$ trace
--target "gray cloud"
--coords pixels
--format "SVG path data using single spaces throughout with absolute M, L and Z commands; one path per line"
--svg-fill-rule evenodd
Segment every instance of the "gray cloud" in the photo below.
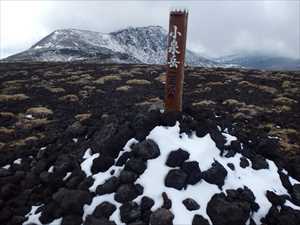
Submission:
M 24 4 L 14 4 L 14 10 L 9 9 L 9 1 L 1 1 L 1 57 L 5 56 L 28 48 L 41 38 L 56 29 L 65 28 L 74 28 L 92 30 L 102 32 L 110 32 L 130 26 L 160 25 L 168 29 L 168 13 L 171 8 L 178 7 L 189 8 L 188 47 L 193 50 L 207 56 L 220 56 L 245 51 L 261 51 L 291 57 L 300 57 L 300 1 L 287 0 L 283 1 L 272 1 L 150 1 L 62 1 L 30 2 L 22 1 Z

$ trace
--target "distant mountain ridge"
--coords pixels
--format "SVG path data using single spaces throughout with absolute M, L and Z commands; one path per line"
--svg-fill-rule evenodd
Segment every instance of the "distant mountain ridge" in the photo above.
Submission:
M 158 64 L 165 64 L 166 60 L 167 36 L 167 31 L 163 28 L 159 26 L 149 26 L 145 27 L 130 27 L 115 32 L 107 33 L 101 33 L 92 31 L 73 29 L 68 29 L 56 30 L 38 42 L 29 49 L 25 51 L 6 58 L 6 61 L 74 61 L 79 60 L 94 61 L 106 63 L 135 63 Z M 200 56 L 197 53 L 187 50 L 186 55 L 186 63 L 193 66 L 217 67 L 220 64 Z
M 104 33 L 86 30 L 72 29 L 62 29 L 54 31 L 35 44 L 29 49 L 20 53 L 8 57 L 2 60 L 10 62 L 21 61 L 31 61 L 57 61 L 68 62 L 82 60 L 80 61 L 103 63 L 118 63 L 141 64 L 166 64 L 167 32 L 162 26 L 147 26 L 145 27 L 130 27 L 109 33 Z M 188 49 L 186 52 L 186 64 L 193 66 L 211 67 L 240 68 L 262 69 L 271 70 L 300 70 L 300 59 L 294 59 L 258 53 L 245 53 L 237 54 L 216 58 L 208 58 L 200 56 L 199 54 Z
M 269 54 L 265 54 L 257 52 L 244 52 L 246 53 L 234 54 L 222 57 L 216 58 L 214 60 L 219 63 L 225 65 L 240 66 L 240 67 L 256 69 L 275 70 L 299 70 L 300 72 L 300 59 L 296 59 Z

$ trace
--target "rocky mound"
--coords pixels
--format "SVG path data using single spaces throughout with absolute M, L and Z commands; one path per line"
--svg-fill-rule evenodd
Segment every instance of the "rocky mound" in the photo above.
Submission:
M 300 224 L 300 183 L 289 175 L 278 151 L 278 141 L 266 135 L 257 136 L 261 144 L 260 148 L 253 148 L 251 137 L 245 141 L 238 140 L 236 133 L 238 125 L 207 110 L 195 111 L 189 109 L 183 114 L 168 114 L 155 110 L 148 112 L 106 114 L 101 117 L 92 117 L 79 124 L 70 126 L 56 138 L 48 139 L 48 143 L 41 147 L 20 152 L 16 151 L 7 152 L 10 161 L 0 169 L 1 198 L 0 205 L 0 224 L 57 224 L 112 225 L 116 224 L 141 225 L 147 224 L 156 225 L 187 224 L 197 225 L 280 224 Z M 268 150 L 268 160 L 258 151 L 264 147 Z

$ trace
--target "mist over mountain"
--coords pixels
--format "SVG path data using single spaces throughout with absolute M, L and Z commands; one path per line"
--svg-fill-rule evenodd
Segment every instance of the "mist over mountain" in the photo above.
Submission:
M 54 31 L 35 44 L 29 49 L 23 52 L 8 57 L 2 61 L 50 61 L 64 62 L 81 61 L 104 63 L 150 64 L 166 64 L 167 32 L 162 26 L 148 26 L 146 27 L 130 27 L 110 33 L 102 33 L 93 31 L 74 29 L 62 29 Z M 266 54 L 254 53 L 242 53 L 211 59 L 200 55 L 192 50 L 188 49 L 186 53 L 186 64 L 192 66 L 215 67 L 236 67 L 257 69 L 280 70 L 300 70 L 300 60 Z

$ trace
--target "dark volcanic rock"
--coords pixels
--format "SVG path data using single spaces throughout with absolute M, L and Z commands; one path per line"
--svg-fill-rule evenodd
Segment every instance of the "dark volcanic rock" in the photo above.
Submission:
M 265 218 L 264 217 L 261 221 L 265 224 L 272 225 L 287 225 L 285 224 L 292 225 L 296 225 L 300 224 L 300 212 L 299 210 L 295 210 L 289 207 L 282 207 L 280 211 L 276 206 L 272 206 L 269 211 Z
M 241 157 L 240 160 L 240 166 L 241 168 L 245 168 L 249 166 L 250 165 L 249 162 L 246 157 Z
M 196 161 L 187 161 L 182 164 L 181 168 L 188 176 L 186 183 L 192 185 L 193 185 L 197 183 L 201 180 L 202 176 L 201 169 L 200 171 L 199 163 Z
M 186 185 L 186 181 L 188 177 L 186 173 L 183 170 L 179 169 L 173 169 L 169 171 L 165 179 L 165 186 L 174 188 L 180 190 Z
M 162 208 L 169 209 L 172 207 L 172 203 L 171 199 L 169 199 L 167 194 L 165 193 L 167 192 L 163 192 L 162 195 L 163 199 L 163 203 Z
M 116 209 L 116 206 L 113 204 L 109 202 L 105 202 L 107 201 L 103 202 L 95 208 L 94 213 L 93 211 L 93 216 L 97 218 L 104 218 L 109 219 L 110 217 Z
M 145 196 L 143 198 L 142 196 L 141 203 L 141 210 L 143 211 L 150 210 L 153 206 L 155 204 L 153 199 L 149 197 Z
M 280 196 L 273 192 L 268 190 L 266 193 L 266 195 L 268 199 L 272 204 L 272 205 L 277 206 L 282 206 L 285 202 L 285 198 L 284 196 Z
M 236 201 L 229 201 L 226 197 L 224 193 L 220 193 L 222 194 L 216 194 L 212 197 L 207 206 L 207 213 L 211 220 L 214 225 L 244 225 L 249 218 L 251 209 L 249 204 L 248 202 Z
M 233 172 L 235 169 L 235 168 L 234 164 L 230 163 L 227 164 L 227 165 Z
M 291 196 L 293 200 L 296 204 L 300 206 L 300 184 L 294 184 L 292 187 L 292 191 Z
M 209 224 L 208 220 L 204 218 L 200 215 L 195 215 L 192 222 L 192 225 L 209 225 Z
M 119 203 L 124 203 L 130 201 L 131 201 L 141 194 L 138 185 L 128 184 L 122 184 L 117 190 L 114 197 L 116 201 L 121 202 Z
M 217 161 L 215 161 L 212 165 L 212 167 L 207 170 L 203 172 L 202 173 L 202 178 L 207 182 L 212 184 L 216 184 L 220 189 L 224 185 L 224 181 L 227 175 L 227 172 L 225 168 Z
M 255 156 L 251 158 L 252 164 L 252 168 L 256 170 L 264 169 L 268 169 L 269 167 L 269 166 L 267 162 L 263 157 L 259 155 L 255 155 Z
M 149 139 L 148 139 L 136 144 L 132 147 L 132 151 L 136 156 L 146 160 L 157 158 L 160 154 L 160 150 L 158 146 L 153 140 Z
M 63 217 L 62 224 L 60 225 L 81 225 L 82 223 L 82 217 L 77 215 L 67 215 Z
M 132 158 L 130 159 L 126 162 L 125 167 L 126 170 L 130 170 L 138 174 L 142 174 L 145 170 L 147 168 L 146 164 L 142 159 L 138 158 Z
M 99 172 L 104 172 L 108 170 L 114 163 L 114 159 L 112 157 L 106 156 L 99 156 L 93 160 L 93 164 L 91 168 L 92 173 L 95 174 Z
M 171 151 L 169 154 L 166 163 L 167 166 L 172 167 L 180 167 L 184 161 L 188 159 L 190 155 L 188 152 L 181 149 L 177 149 L 179 150 Z
M 54 193 L 52 197 L 54 201 L 58 203 L 63 210 L 66 211 L 71 214 L 73 213 L 76 214 L 82 214 L 83 212 L 83 206 L 84 204 L 88 204 L 90 203 L 92 199 L 91 195 L 88 191 L 76 190 L 71 190 L 63 188 L 60 188 L 58 192 Z
M 163 208 L 159 208 L 151 214 L 150 219 L 150 224 L 153 225 L 170 225 L 174 224 L 172 222 L 174 218 L 174 215 L 168 210 Z
M 84 224 L 85 225 L 116 225 L 116 223 L 105 218 L 96 218 L 92 216 L 88 216 L 85 221 Z
M 110 178 L 103 183 L 105 184 L 99 185 L 96 189 L 96 193 L 100 195 L 102 195 L 112 193 L 116 191 L 120 184 L 119 179 L 113 176 L 113 177 Z
M 121 221 L 125 223 L 128 223 L 133 222 L 139 219 L 140 219 L 141 215 L 141 210 L 137 203 L 135 202 L 126 202 L 128 203 L 124 203 L 120 208 L 120 213 Z
M 130 157 L 132 156 L 132 152 L 124 152 L 118 159 L 115 165 L 118 166 L 123 166 Z
M 190 211 L 197 210 L 201 207 L 200 206 L 195 200 L 191 198 L 186 198 L 188 199 L 183 200 L 183 202 L 182 202 L 186 208 Z
M 125 170 L 123 170 L 120 172 L 119 179 L 122 184 L 129 183 L 134 183 L 138 177 L 139 176 L 135 173 L 131 171 Z

